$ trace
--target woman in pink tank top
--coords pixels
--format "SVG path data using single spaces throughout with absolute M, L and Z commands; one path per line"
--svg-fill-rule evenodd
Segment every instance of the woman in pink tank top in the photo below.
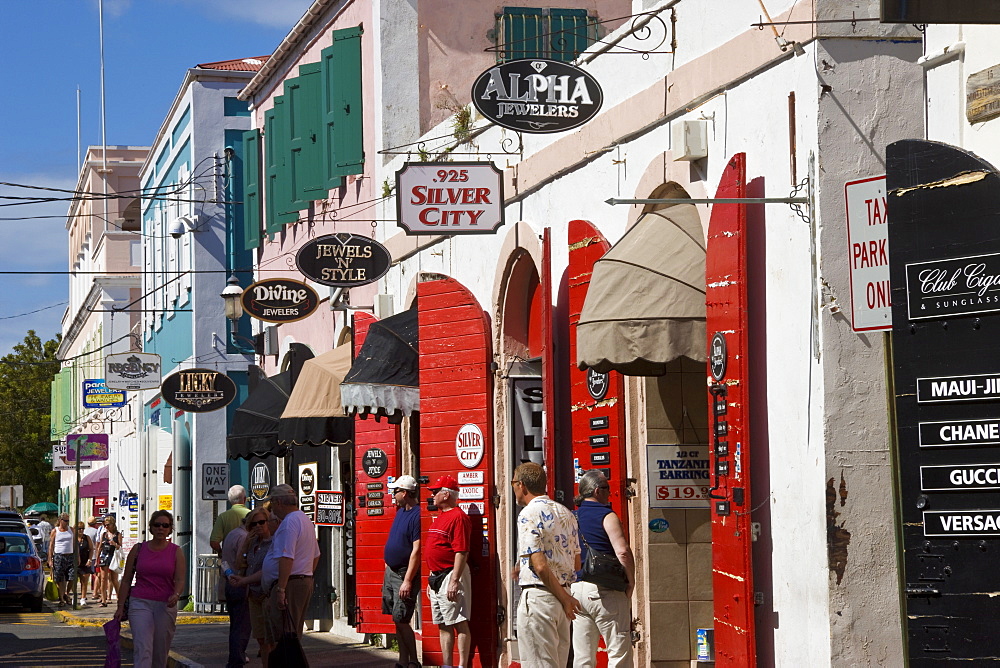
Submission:
M 176 544 L 170 543 L 167 539 L 173 529 L 173 517 L 168 511 L 158 510 L 151 515 L 149 526 L 153 539 L 138 544 L 130 550 L 120 586 L 118 607 L 114 619 L 130 622 L 134 645 L 134 665 L 138 668 L 166 668 L 170 646 L 175 630 L 178 600 L 186 588 L 186 563 L 183 553 Z

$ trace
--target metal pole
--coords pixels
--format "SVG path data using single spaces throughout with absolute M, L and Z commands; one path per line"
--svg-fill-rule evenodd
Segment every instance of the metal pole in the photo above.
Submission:
M 71 528 L 73 541 L 73 558 L 74 564 L 78 564 L 79 556 L 79 547 L 76 535 L 76 526 L 79 521 L 80 509 L 80 499 L 81 457 L 79 446 L 76 447 L 75 454 L 76 488 L 76 500 L 74 513 L 75 517 Z M 79 565 L 73 570 L 74 578 L 72 583 L 73 587 L 73 610 L 77 609 L 78 603 L 78 591 L 77 586 L 80 574 L 79 569 Z
M 713 204 L 721 203 L 736 204 L 809 204 L 809 197 L 785 197 L 775 198 L 763 197 L 761 198 L 682 198 L 660 199 L 628 199 L 610 198 L 604 202 L 612 206 L 624 204 L 630 205 L 641 204 Z

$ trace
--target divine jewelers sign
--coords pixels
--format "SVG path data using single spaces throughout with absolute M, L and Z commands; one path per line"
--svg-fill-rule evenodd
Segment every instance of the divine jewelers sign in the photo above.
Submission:
M 301 273 L 314 282 L 331 287 L 349 288 L 369 284 L 378 280 L 388 272 L 391 262 L 391 256 L 387 249 L 376 240 L 349 233 L 337 233 L 311 239 L 300 248 L 296 255 L 296 266 Z
M 1000 253 L 908 264 L 906 266 L 906 280 L 909 320 L 955 316 L 1000 311 Z
M 500 126 L 521 132 L 534 133 L 550 133 L 566 131 L 580 126 L 594 117 L 603 105 L 603 93 L 596 79 L 584 70 L 569 64 L 549 59 L 531 58 L 511 61 L 495 65 L 481 74 L 473 84 L 472 101 L 481 114 Z
M 305 318 L 313 313 L 318 306 L 319 300 L 318 294 L 310 286 L 303 282 L 285 278 L 270 278 L 253 283 L 244 290 L 241 299 L 243 309 L 253 317 L 266 322 L 277 323 L 293 322 Z
M 408 235 L 425 234 L 491 234 L 504 224 L 504 201 L 502 172 L 491 162 L 427 162 L 423 163 L 407 163 L 396 174 L 398 223 Z
M 179 371 L 167 377 L 161 386 L 161 394 L 166 402 L 177 409 L 197 413 L 214 411 L 223 408 L 235 398 L 237 391 L 234 381 L 225 374 L 215 370 L 202 368 L 193 368 Z
M 105 357 L 105 384 L 107 388 L 128 390 L 132 391 L 158 388 L 161 382 L 161 358 L 158 354 L 139 352 L 112 354 Z

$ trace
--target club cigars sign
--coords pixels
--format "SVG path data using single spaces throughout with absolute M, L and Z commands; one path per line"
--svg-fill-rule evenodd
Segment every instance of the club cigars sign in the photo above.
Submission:
M 909 316 L 910 320 L 973 314 L 1000 311 L 1000 253 L 972 256 L 907 264 L 905 268 Z
M 165 378 L 161 386 L 161 394 L 166 402 L 177 409 L 196 413 L 209 412 L 223 408 L 235 398 L 237 391 L 234 381 L 225 374 L 215 370 L 203 368 L 193 368 L 179 371 Z
M 396 174 L 398 223 L 408 235 L 427 234 L 493 234 L 504 222 L 504 200 L 502 172 L 491 162 L 423 162 L 406 164 Z
M 579 127 L 597 114 L 603 104 L 603 92 L 596 79 L 584 70 L 560 61 L 537 58 L 510 61 L 494 66 L 482 73 L 473 84 L 472 101 L 481 114 L 502 127 L 529 133 L 549 133 L 560 132 Z
M 303 282 L 285 278 L 272 278 L 256 282 L 247 287 L 242 296 L 242 307 L 253 317 L 266 322 L 277 323 L 293 322 L 305 318 L 313 313 L 318 306 L 319 298 L 315 290 Z
M 301 273 L 314 282 L 331 287 L 348 288 L 369 284 L 376 281 L 387 273 L 391 263 L 391 256 L 387 249 L 376 240 L 349 233 L 337 233 L 312 239 L 300 248 L 296 255 L 296 266 Z

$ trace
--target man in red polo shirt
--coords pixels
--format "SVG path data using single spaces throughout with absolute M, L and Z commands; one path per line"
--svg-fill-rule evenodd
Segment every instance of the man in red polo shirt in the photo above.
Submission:
M 467 564 L 471 534 L 471 523 L 467 515 L 458 505 L 458 483 L 452 475 L 442 475 L 430 489 L 434 494 L 434 504 L 440 512 L 434 519 L 428 531 L 425 554 L 428 568 L 428 594 L 431 602 L 432 620 L 439 628 L 439 634 L 443 657 L 443 668 L 450 668 L 456 635 L 458 639 L 459 661 L 457 667 L 462 668 L 471 666 L 471 639 L 468 622 L 471 608 L 471 591 L 470 574 Z

